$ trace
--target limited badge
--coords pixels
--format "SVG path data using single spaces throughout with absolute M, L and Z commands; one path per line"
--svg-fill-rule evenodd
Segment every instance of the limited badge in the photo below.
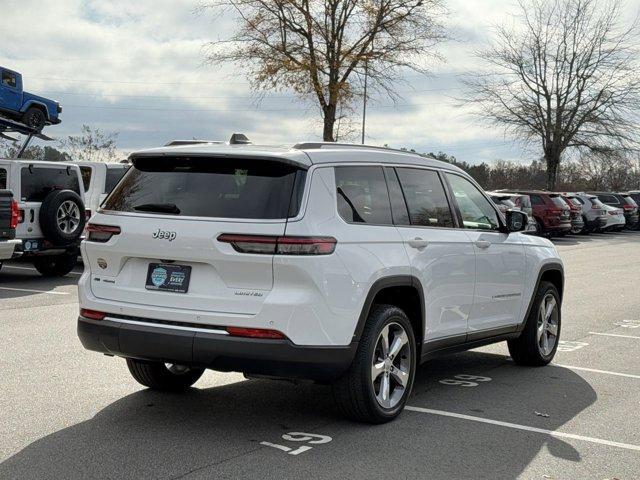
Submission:
M 167 278 L 168 274 L 166 269 L 161 267 L 156 267 L 153 271 L 151 275 L 151 279 L 153 283 L 156 287 L 161 287 L 159 286 L 163 285 Z

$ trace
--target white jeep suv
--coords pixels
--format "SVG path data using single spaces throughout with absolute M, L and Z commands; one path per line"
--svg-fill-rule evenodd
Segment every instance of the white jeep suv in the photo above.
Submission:
M 548 240 L 518 233 L 527 226 L 524 213 L 510 210 L 504 217 L 471 177 L 454 166 L 405 152 L 353 145 L 309 143 L 289 147 L 203 144 L 161 148 L 134 153 L 130 158 L 133 165 L 91 220 L 81 248 L 86 268 L 79 282 L 80 313 L 77 332 L 85 348 L 125 358 L 132 376 L 141 384 L 159 390 L 182 390 L 195 383 L 206 369 L 243 372 L 248 376 L 308 379 L 331 383 L 338 408 L 351 419 L 379 423 L 398 416 L 409 398 L 417 365 L 437 355 L 506 340 L 515 363 L 527 365 L 546 365 L 555 355 L 560 333 L 563 269 L 558 253 Z

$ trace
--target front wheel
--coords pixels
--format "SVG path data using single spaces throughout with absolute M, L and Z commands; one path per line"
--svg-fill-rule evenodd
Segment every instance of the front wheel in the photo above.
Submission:
M 561 322 L 560 296 L 557 289 L 552 283 L 544 281 L 540 284 L 530 313 L 520 337 L 508 341 L 509 352 L 514 362 L 520 365 L 535 366 L 542 366 L 548 364 L 553 358 L 556 352 L 560 336 Z
M 126 360 L 129 371 L 135 380 L 139 383 L 154 390 L 169 391 L 180 391 L 185 390 L 193 385 L 204 373 L 204 369 L 190 367 L 174 364 L 170 364 L 159 362 L 151 362 L 128 358 Z
M 39 132 L 43 129 L 46 124 L 46 115 L 40 108 L 36 107 L 30 107 L 24 114 L 22 119 L 23 123 Z
M 341 412 L 347 417 L 356 421 L 371 423 L 384 423 L 392 420 L 400 414 L 406 403 L 412 388 L 415 373 L 417 349 L 412 325 L 404 311 L 392 305 L 377 305 L 371 313 L 361 337 L 355 357 L 348 371 L 338 380 L 333 385 L 334 398 Z
M 61 277 L 66 275 L 72 271 L 77 262 L 77 253 L 65 254 L 54 256 L 48 256 L 36 257 L 34 260 L 34 267 L 40 274 L 46 277 Z

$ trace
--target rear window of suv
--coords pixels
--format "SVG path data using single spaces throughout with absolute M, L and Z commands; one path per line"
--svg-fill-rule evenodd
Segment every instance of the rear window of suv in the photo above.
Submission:
M 302 188 L 306 172 L 292 165 L 276 161 L 238 158 L 184 157 L 150 157 L 136 160 L 125 176 L 105 201 L 104 209 L 115 211 L 218 218 L 281 219 L 296 215 L 299 208 Z
M 42 202 L 49 193 L 54 190 L 71 190 L 80 195 L 80 184 L 78 176 L 75 170 L 70 168 L 62 167 L 53 168 L 49 167 L 23 167 L 21 170 L 21 200 L 29 202 Z

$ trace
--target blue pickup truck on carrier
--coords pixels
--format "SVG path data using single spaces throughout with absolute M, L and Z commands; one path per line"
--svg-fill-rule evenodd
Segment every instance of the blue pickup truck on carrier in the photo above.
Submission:
M 60 123 L 59 115 L 62 109 L 58 102 L 23 91 L 22 74 L 0 66 L 0 115 L 10 118 L 23 123 L 37 131 L 41 131 L 45 125 L 57 124 Z

